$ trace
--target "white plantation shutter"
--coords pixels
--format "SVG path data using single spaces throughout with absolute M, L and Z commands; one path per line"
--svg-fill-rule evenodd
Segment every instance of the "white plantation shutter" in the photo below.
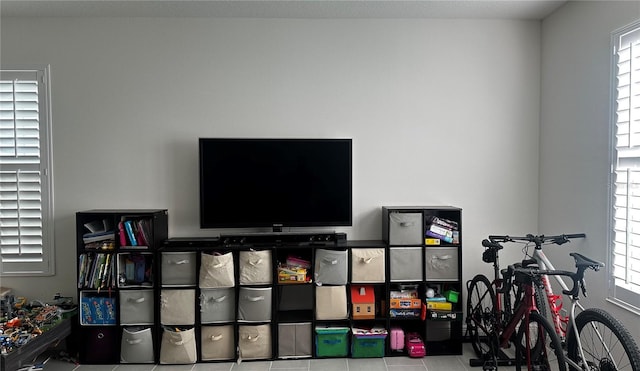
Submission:
M 48 96 L 48 69 L 27 71 L 0 70 L 0 267 L 1 275 L 33 275 L 53 273 L 53 251 L 51 190 L 50 155 L 50 126 Z
M 640 22 L 614 34 L 615 76 L 614 142 L 613 171 L 613 227 L 612 272 L 611 291 L 613 298 L 640 309 Z

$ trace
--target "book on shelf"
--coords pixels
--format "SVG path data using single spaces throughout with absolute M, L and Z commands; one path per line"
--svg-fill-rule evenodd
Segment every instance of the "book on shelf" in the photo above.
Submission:
M 108 240 L 113 240 L 115 237 L 115 232 L 112 225 L 110 219 L 103 219 L 101 220 L 95 220 L 90 222 L 84 223 L 84 227 L 87 232 L 83 234 L 83 241 L 85 244 Z
M 146 249 L 150 247 L 152 242 L 151 231 L 151 222 L 146 219 L 123 219 L 118 224 L 120 245 L 129 249 Z

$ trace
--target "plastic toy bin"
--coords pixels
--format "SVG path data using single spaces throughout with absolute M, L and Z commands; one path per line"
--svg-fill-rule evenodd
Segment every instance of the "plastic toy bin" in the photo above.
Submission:
M 348 339 L 347 335 L 349 331 L 349 328 L 335 327 L 328 327 L 326 328 L 316 327 L 315 331 L 316 333 L 316 357 L 347 357 L 349 349 L 348 344 Z
M 367 358 L 384 357 L 385 353 L 385 340 L 387 336 L 386 330 L 382 329 L 374 329 L 371 331 L 366 330 L 352 329 L 351 354 L 352 358 Z

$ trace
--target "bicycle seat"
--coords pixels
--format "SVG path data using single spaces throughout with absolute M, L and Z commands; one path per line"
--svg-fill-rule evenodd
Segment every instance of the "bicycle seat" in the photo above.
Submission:
M 576 263 L 576 267 L 578 268 L 582 267 L 595 269 L 593 270 L 597 271 L 600 268 L 605 266 L 603 262 L 596 261 L 578 253 L 573 252 L 569 254 L 570 256 L 574 257 Z

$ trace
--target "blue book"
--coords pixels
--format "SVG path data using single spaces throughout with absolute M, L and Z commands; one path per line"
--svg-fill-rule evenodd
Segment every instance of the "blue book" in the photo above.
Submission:
M 131 246 L 137 246 L 137 242 L 133 228 L 132 223 L 130 220 L 128 220 L 124 222 L 125 229 L 127 233 L 127 235 L 131 244 Z

